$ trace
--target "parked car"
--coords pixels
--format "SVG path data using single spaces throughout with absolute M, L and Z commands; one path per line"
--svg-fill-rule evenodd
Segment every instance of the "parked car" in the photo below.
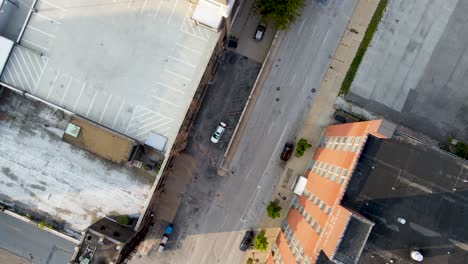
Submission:
M 280 157 L 282 161 L 288 161 L 290 159 L 294 146 L 292 143 L 288 142 L 287 142 L 284 147 Z
M 220 142 L 219 141 L 219 140 L 224 132 L 226 127 L 226 124 L 224 122 L 220 122 L 217 127 L 215 131 L 212 135 L 211 138 L 211 142 L 216 143 Z
M 250 248 L 251 245 L 254 237 L 254 232 L 252 231 L 246 231 L 245 235 L 244 236 L 240 245 L 240 249 L 241 251 L 245 251 Z
M 263 37 L 266 30 L 266 26 L 263 24 L 259 24 L 257 27 L 254 37 L 255 40 L 260 41 L 261 41 Z

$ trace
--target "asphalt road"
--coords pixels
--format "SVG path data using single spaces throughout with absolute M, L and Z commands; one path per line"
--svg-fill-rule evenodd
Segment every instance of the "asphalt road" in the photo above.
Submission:
M 4 249 L 16 255 L 32 261 L 32 263 L 43 264 L 62 264 L 66 263 L 70 260 L 74 250 L 75 244 L 69 241 L 38 228 L 34 225 L 24 222 L 4 213 L 0 213 L 0 248 Z
M 272 68 L 247 122 L 247 126 L 231 160 L 227 165 L 226 176 L 217 176 L 217 168 L 234 124 L 229 123 L 227 132 L 220 146 L 209 142 L 210 128 L 214 129 L 218 118 L 226 114 L 226 110 L 222 108 L 213 108 L 206 105 L 217 105 L 229 98 L 235 99 L 232 93 L 233 83 L 240 78 L 239 69 L 231 70 L 227 67 L 224 71 L 226 75 L 215 77 L 215 86 L 210 88 L 205 98 L 190 138 L 186 151 L 174 159 L 173 170 L 181 173 L 171 173 L 166 182 L 167 195 L 180 195 L 182 200 L 174 221 L 175 231 L 168 244 L 167 250 L 162 254 L 153 251 L 147 256 L 136 257 L 131 262 L 135 264 L 158 263 L 240 263 L 243 253 L 238 248 L 245 230 L 257 227 L 284 166 L 279 160 L 279 155 L 285 142 L 294 138 L 302 125 L 302 121 L 327 69 L 356 2 L 357 1 L 320 1 L 306 7 L 302 16 L 304 20 L 298 20 L 287 33 L 277 53 L 276 63 Z M 185 174 L 191 174 L 192 178 L 187 184 L 187 190 L 176 191 L 173 186 L 184 185 Z M 222 91 L 231 85 L 230 90 Z

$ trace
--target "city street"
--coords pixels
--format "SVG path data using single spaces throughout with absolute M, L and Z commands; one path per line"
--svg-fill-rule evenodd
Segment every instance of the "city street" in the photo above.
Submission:
M 302 122 L 318 89 L 352 13 L 356 1 L 315 1 L 306 7 L 301 18 L 287 32 L 274 58 L 274 64 L 263 73 L 268 75 L 266 80 L 256 89 L 261 89 L 252 111 L 245 116 L 246 125 L 239 142 L 231 148 L 233 153 L 230 159 L 225 161 L 222 171 L 226 176 L 217 176 L 217 170 L 225 145 L 213 152 L 214 147 L 208 140 L 211 130 L 201 133 L 200 126 L 196 125 L 189 141 L 186 151 L 174 159 L 172 166 L 173 170 L 167 180 L 165 196 L 176 195 L 181 197 L 180 206 L 174 219 L 175 233 L 169 241 L 167 251 L 161 254 L 152 250 L 148 256 L 136 256 L 131 263 L 240 263 L 243 253 L 238 248 L 245 230 L 257 227 L 279 178 L 284 169 L 284 163 L 280 162 L 279 156 L 285 141 L 296 141 L 295 137 L 302 126 Z M 212 104 L 214 100 L 226 100 L 223 92 L 218 91 L 211 94 L 209 89 L 196 123 L 203 123 L 226 110 L 214 109 L 203 111 L 205 103 Z M 234 125 L 230 123 L 226 140 L 228 140 Z M 212 128 L 217 124 L 213 121 Z M 297 175 L 302 172 L 293 172 Z
M 13 253 L 9 255 L 11 261 L 12 254 L 13 254 L 20 257 L 14 260 L 19 262 L 16 263 L 22 263 L 22 258 L 32 261 L 31 263 L 40 264 L 61 264 L 68 263 L 72 256 L 75 244 L 63 238 L 54 235 L 31 224 L 24 222 L 4 213 L 0 212 L 0 248 Z M 8 253 L 1 252 L 0 260 Z

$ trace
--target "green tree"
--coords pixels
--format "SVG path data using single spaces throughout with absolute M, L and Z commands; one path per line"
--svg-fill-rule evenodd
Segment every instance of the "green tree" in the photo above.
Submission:
M 279 206 L 279 201 L 277 200 L 270 202 L 267 208 L 267 213 L 269 217 L 274 219 L 280 217 L 280 212 L 282 208 L 283 207 Z
M 263 252 L 267 250 L 268 244 L 267 238 L 265 236 L 265 230 L 263 230 L 255 237 L 254 242 L 254 248 L 258 250 Z
M 295 21 L 296 18 L 300 16 L 305 0 L 256 0 L 256 8 L 258 12 L 262 18 L 262 20 L 269 21 L 273 22 L 275 28 L 282 30 L 287 29 L 288 26 Z
M 296 147 L 296 151 L 295 156 L 298 157 L 298 158 L 303 156 L 305 151 L 312 146 L 312 145 L 308 143 L 306 139 L 302 138 L 300 138 L 298 142 Z

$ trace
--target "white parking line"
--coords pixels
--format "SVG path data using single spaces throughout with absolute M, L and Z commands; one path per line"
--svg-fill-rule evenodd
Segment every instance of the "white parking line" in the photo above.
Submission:
M 27 27 L 39 32 L 50 37 L 55 38 L 56 38 L 55 36 L 39 29 L 29 25 Z
M 95 101 L 96 97 L 98 93 L 98 91 L 96 91 L 91 102 L 91 104 L 90 104 L 86 114 L 86 117 L 88 117 L 90 111 Z
M 162 4 L 163 0 L 159 0 L 161 1 L 159 3 L 156 11 L 154 17 L 157 17 L 158 14 Z
M 32 93 L 33 90 L 33 86 L 31 86 L 27 77 L 19 60 L 16 55 L 16 53 L 13 53 L 13 57 L 15 58 L 18 63 L 18 67 L 19 67 L 24 77 L 29 89 Z M 34 85 L 36 84 L 34 83 L 33 83 Z
M 178 3 L 178 0 L 175 0 L 175 3 L 173 7 L 170 15 L 168 19 L 167 24 L 169 24 L 171 19 L 173 15 L 175 10 Z
M 34 43 L 30 41 L 23 38 L 22 38 L 20 42 L 24 41 L 25 42 L 37 47 L 43 49 L 44 51 L 48 51 L 48 48 L 42 46 Z
M 197 67 L 196 66 L 180 59 L 178 59 L 172 56 L 167 56 L 170 58 L 181 63 L 193 68 Z
M 59 69 L 54 79 L 52 86 L 49 91 L 47 96 L 46 100 L 48 100 L 52 91 L 53 90 L 57 80 L 60 73 L 60 71 Z
M 291 80 L 289 87 L 290 85 L 290 89 L 291 88 L 294 81 L 296 77 L 296 74 L 294 74 L 292 79 Z
M 306 80 L 302 89 L 302 90 L 304 93 L 307 86 L 309 80 L 307 77 Z
M 181 106 L 166 100 L 161 98 L 157 96 L 152 95 L 151 97 L 155 99 L 168 104 L 171 105 L 178 107 L 182 107 Z
M 115 128 L 114 127 L 117 121 L 123 107 L 125 103 L 125 99 L 120 105 L 119 109 L 112 125 L 111 128 Z
M 143 12 L 147 4 L 148 0 L 145 0 L 140 11 L 140 13 Z
M 137 127 L 131 130 L 127 130 L 127 133 L 132 133 L 137 131 L 141 129 L 158 123 L 159 122 L 161 122 L 161 120 L 157 120 L 152 122 L 151 122 L 143 125 L 139 127 Z M 170 120 L 166 122 L 164 123 L 166 124 L 171 122 Z M 150 129 L 152 129 L 151 127 Z
M 184 76 L 181 75 L 169 70 L 165 69 L 163 70 L 174 75 L 175 76 L 179 77 L 185 80 L 190 81 L 190 78 L 188 78 Z
M 35 79 L 37 79 L 37 75 L 35 78 L 32 73 L 32 72 L 29 67 L 28 64 L 29 64 L 24 57 L 22 53 L 20 48 L 17 49 L 19 54 L 22 59 L 22 61 L 23 61 L 26 68 L 29 73 L 30 77 L 31 76 L 34 86 L 35 88 L 36 86 Z
M 130 128 L 140 124 L 141 123 L 143 123 L 149 120 L 154 118 L 158 118 L 158 121 L 164 120 L 166 118 L 160 118 L 157 116 L 151 115 L 142 120 L 140 118 L 148 114 L 149 113 L 146 113 L 137 117 L 139 119 L 138 122 L 132 123 L 134 124 L 129 124 L 128 129 L 126 130 L 130 129 Z
M 6 70 L 5 73 L 7 73 L 2 77 L 4 78 L 6 82 L 16 86 L 16 84 L 14 82 L 14 78 L 12 78 L 12 76 L 10 72 L 8 67 L 6 67 L 5 70 Z M 7 78 L 6 74 L 8 74 L 9 75 L 9 79 L 12 81 L 8 81 Z
M 38 15 L 36 16 L 40 17 L 44 19 L 60 25 L 61 25 L 61 22 L 59 22 L 55 20 L 53 20 L 53 19 L 41 14 L 42 13 L 37 12 L 33 14 Z
M 48 59 L 45 63 L 44 68 L 42 70 L 38 80 L 36 84 L 36 88 L 35 88 L 34 92 L 35 94 L 37 90 L 42 78 L 44 72 L 47 67 L 48 63 Z M 37 61 L 37 58 L 36 59 Z
M 64 99 L 69 89 L 71 83 L 73 79 L 70 75 L 70 79 L 68 83 L 65 91 L 61 99 L 60 106 L 64 105 L 63 104 Z
M 161 133 L 167 130 L 171 129 L 171 127 L 167 127 L 158 131 L 159 134 L 163 134 Z
M 130 8 L 131 4 L 132 4 L 133 0 L 130 0 L 127 6 L 127 8 Z
M 301 24 L 301 25 L 299 29 L 298 34 L 301 32 L 304 25 L 307 20 L 307 18 L 305 18 Z
M 33 60 L 29 54 L 30 53 L 26 50 L 25 52 L 28 58 L 31 63 L 30 62 L 31 66 L 31 69 L 32 67 L 35 74 L 38 77 L 36 78 L 40 78 L 41 74 L 39 74 L 39 73 L 35 65 L 34 66 L 34 62 Z M 37 66 L 40 68 L 40 65 Z M 36 61 L 37 63 L 37 58 Z M 37 84 L 36 85 L 37 87 Z
M 198 54 L 202 54 L 202 52 L 200 51 L 198 51 L 189 47 L 183 45 L 179 43 L 177 43 L 175 44 L 183 48 L 191 51 Z
M 53 7 L 62 11 L 66 12 L 67 10 L 63 8 L 49 2 L 45 0 L 41 0 L 41 2 L 43 2 Z
M 158 127 L 165 125 L 171 122 L 172 121 L 169 121 L 163 124 L 161 124 L 155 127 L 151 127 L 135 135 L 135 137 L 137 137 L 152 130 L 154 130 Z M 146 127 L 146 125 L 139 128 L 140 129 L 144 127 Z
M 103 111 L 100 118 L 99 119 L 99 123 L 101 123 L 101 121 L 107 109 L 109 103 L 113 95 L 111 94 L 108 99 L 106 103 Z
M 80 99 L 82 95 L 84 89 L 87 83 L 87 81 L 85 81 L 82 86 L 81 90 L 73 108 L 73 112 L 75 112 L 75 110 Z
M 160 82 L 157 82 L 157 84 L 166 88 L 174 91 L 181 94 L 186 94 L 182 91 L 177 89 L 164 84 Z
M 24 86 L 22 79 L 20 77 L 20 75 L 19 75 L 17 70 L 12 60 L 11 62 L 11 66 L 12 66 L 17 78 L 19 82 L 22 87 L 20 88 L 25 89 L 27 88 L 24 88 L 25 84 Z

